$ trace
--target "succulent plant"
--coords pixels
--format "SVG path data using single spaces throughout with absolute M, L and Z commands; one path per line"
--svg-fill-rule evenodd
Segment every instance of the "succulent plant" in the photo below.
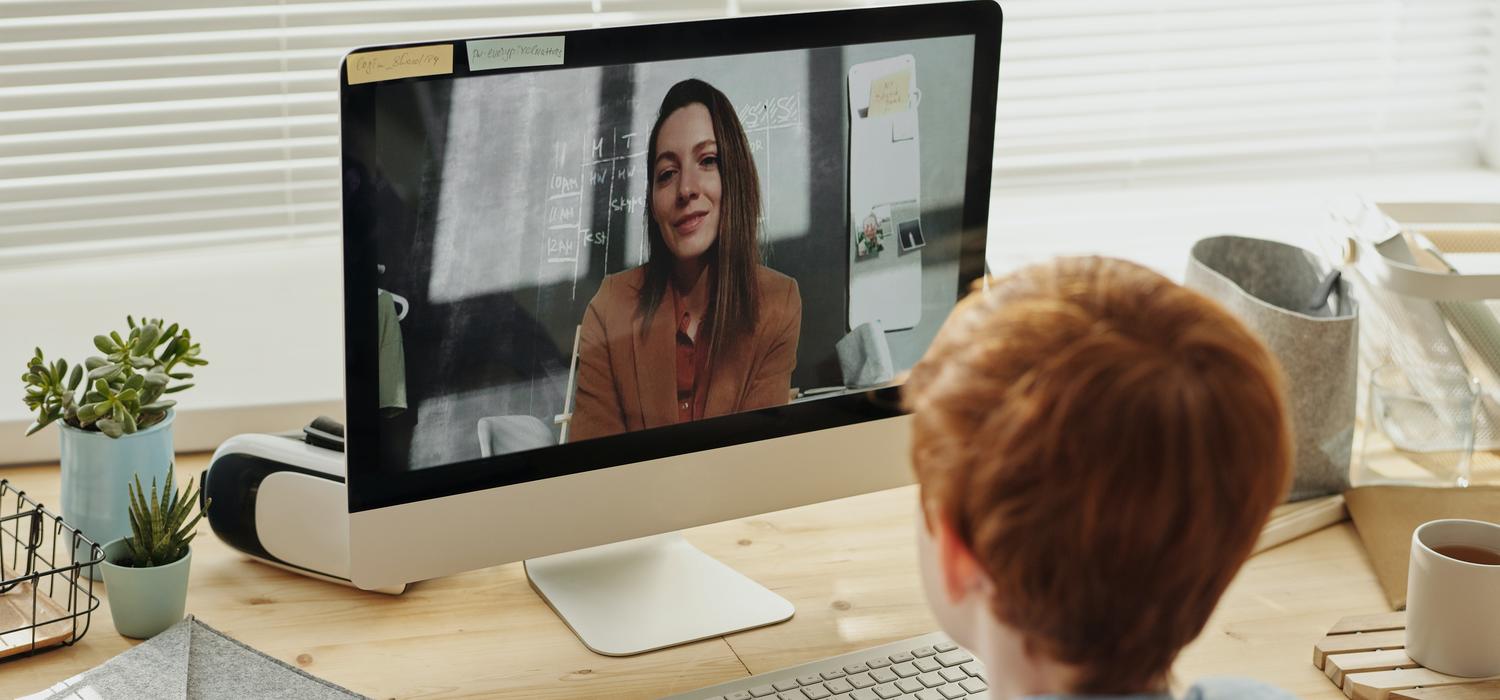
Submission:
M 27 431 L 27 436 L 60 419 L 76 428 L 101 432 L 114 439 L 161 422 L 176 402 L 163 397 L 192 387 L 191 383 L 173 383 L 191 379 L 193 374 L 182 369 L 208 364 L 200 356 L 200 346 L 193 341 L 189 330 L 174 323 L 165 327 L 161 319 L 142 318 L 139 324 L 127 315 L 128 332 L 123 336 L 118 332 L 94 336 L 94 346 L 104 355 L 87 357 L 83 364 L 71 366 L 64 358 L 47 363 L 39 347 L 28 362 L 22 380 L 26 386 L 25 404 L 38 415 Z
M 179 560 L 187 554 L 188 547 L 195 535 L 194 529 L 209 504 L 205 503 L 203 509 L 188 522 L 187 517 L 197 499 L 191 478 L 185 494 L 178 492 L 173 485 L 172 471 L 170 466 L 159 498 L 155 478 L 151 481 L 151 491 L 148 499 L 137 474 L 133 484 L 126 484 L 129 498 L 129 516 L 132 535 L 124 539 L 132 561 L 119 563 L 136 568 L 142 568 L 166 565 Z

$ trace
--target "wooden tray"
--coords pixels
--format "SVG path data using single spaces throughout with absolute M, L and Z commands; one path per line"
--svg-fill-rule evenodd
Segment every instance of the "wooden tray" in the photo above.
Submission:
M 0 596 L 0 659 L 19 654 L 63 644 L 72 639 L 74 625 L 66 610 L 45 594 L 34 594 L 33 583 L 24 582 Z M 0 568 L 0 579 L 9 577 L 10 573 Z M 32 627 L 35 620 L 43 624 Z
M 1346 617 L 1333 627 L 1325 637 L 1315 645 L 1313 662 L 1347 697 L 1358 700 L 1500 700 L 1500 677 L 1485 679 L 1450 676 L 1429 670 L 1409 658 L 1404 651 L 1406 612 Z

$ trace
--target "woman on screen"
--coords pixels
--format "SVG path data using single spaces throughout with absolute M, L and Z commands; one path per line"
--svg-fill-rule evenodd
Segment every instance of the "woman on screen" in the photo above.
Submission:
M 800 329 L 801 303 L 796 281 L 759 264 L 759 182 L 747 138 L 732 105 L 720 91 L 699 79 L 679 81 L 665 95 L 648 143 L 648 260 L 644 265 L 606 278 L 586 310 L 581 330 L 575 405 L 568 439 L 579 440 L 788 403 Z

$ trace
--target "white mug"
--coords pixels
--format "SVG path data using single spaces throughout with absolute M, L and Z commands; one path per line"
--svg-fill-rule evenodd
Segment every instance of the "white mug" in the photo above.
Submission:
M 1474 563 L 1444 555 L 1435 550 L 1455 545 L 1466 545 L 1500 553 L 1500 525 L 1474 520 L 1447 519 L 1431 521 L 1420 526 L 1413 533 L 1407 592 L 1406 653 L 1413 660 L 1431 670 L 1455 676 L 1480 677 L 1500 675 L 1500 566 Z

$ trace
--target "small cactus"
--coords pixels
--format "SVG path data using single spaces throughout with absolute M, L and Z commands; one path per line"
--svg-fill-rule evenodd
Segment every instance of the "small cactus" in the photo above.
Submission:
M 142 318 L 140 323 L 127 315 L 128 332 L 124 337 L 119 332 L 95 336 L 93 342 L 102 355 L 88 357 L 83 364 L 70 367 L 64 358 L 47 364 L 39 347 L 28 362 L 22 379 L 26 387 L 25 404 L 38 415 L 25 434 L 31 435 L 59 419 L 76 428 L 101 432 L 114 439 L 160 423 L 176 402 L 163 397 L 190 388 L 193 374 L 184 369 L 207 364 L 188 330 L 174 323 L 164 328 L 163 320 Z
M 155 479 L 152 478 L 150 496 L 146 495 L 137 474 L 133 484 L 126 485 L 129 498 L 129 516 L 132 535 L 124 540 L 131 556 L 130 567 L 142 568 L 166 565 L 179 560 L 187 554 L 189 545 L 195 535 L 194 529 L 209 504 L 205 503 L 203 509 L 188 522 L 187 517 L 197 499 L 191 478 L 185 494 L 178 492 L 173 485 L 172 471 L 169 466 L 165 483 L 159 498 Z

